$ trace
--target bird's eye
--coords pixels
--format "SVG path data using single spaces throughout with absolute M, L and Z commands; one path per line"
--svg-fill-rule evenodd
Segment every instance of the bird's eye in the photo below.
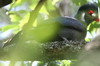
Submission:
M 95 11 L 90 10 L 89 9 L 88 14 L 92 15 L 94 12 Z

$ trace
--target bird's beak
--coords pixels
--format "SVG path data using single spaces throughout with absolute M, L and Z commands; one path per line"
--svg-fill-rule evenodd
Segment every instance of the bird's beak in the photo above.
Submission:
M 96 18 L 95 21 L 100 22 L 100 18 Z

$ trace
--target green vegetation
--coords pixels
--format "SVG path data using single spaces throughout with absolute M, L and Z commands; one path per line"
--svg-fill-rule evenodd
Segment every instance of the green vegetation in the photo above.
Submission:
M 23 36 L 17 40 L 20 42 L 16 42 L 20 44 L 22 43 L 22 46 L 23 46 L 25 41 L 22 40 L 26 40 L 31 37 L 28 36 L 32 36 L 32 34 L 29 30 L 33 29 L 39 25 L 42 24 L 43 20 L 50 18 L 57 17 L 57 16 L 61 16 L 59 12 L 59 8 L 56 7 L 57 4 L 56 3 L 62 0 L 39 0 L 41 1 L 37 0 L 13 0 L 13 1 L 7 8 L 7 13 L 11 20 L 11 24 L 3 27 L 1 29 L 0 27 L 0 31 L 4 32 L 8 30 L 12 29 L 14 30 L 14 34 L 16 34 L 20 31 L 22 30 L 24 34 L 20 36 Z M 43 26 L 44 31 L 40 31 L 42 30 L 40 28 L 35 30 L 33 33 L 38 36 L 36 39 L 37 39 L 41 41 L 45 41 L 43 40 L 48 39 L 44 37 L 50 37 L 57 29 L 57 25 L 53 24 L 52 26 L 50 25 L 52 27 L 52 30 L 50 30 L 51 28 L 48 28 L 47 31 L 45 27 L 45 30 Z M 71 60 L 58 60 L 50 62 L 46 62 L 40 61 L 37 62 L 37 66 L 69 66 L 74 63 L 70 61 Z M 23 53 L 27 52 L 30 50 L 32 52 L 31 49 L 33 50 L 37 50 L 33 53 L 35 53 L 39 55 L 41 50 L 37 49 L 40 47 L 36 46 L 40 44 L 36 43 L 36 45 L 28 45 L 29 44 L 25 45 L 29 47 L 25 47 L 29 50 L 23 50 L 24 48 L 22 48 Z M 98 28 L 100 28 L 100 24 L 96 22 L 94 22 L 89 25 L 88 30 L 92 36 L 93 34 L 97 29 Z M 88 0 L 72 0 L 72 3 L 78 6 L 78 7 L 88 2 Z M 23 60 L 20 64 L 15 62 L 11 64 L 10 66 L 14 66 L 15 63 L 18 64 L 20 65 L 18 66 L 31 66 L 32 62 L 26 61 L 27 62 L 25 65 L 25 60 L 23 63 Z M 20 50 L 17 49 L 22 47 L 17 46 L 18 48 L 15 49 L 15 50 L 20 52 L 16 52 L 10 51 L 17 56 L 21 53 Z M 100 0 L 98 2 L 90 0 L 90 1 L 94 2 L 99 5 L 100 4 Z M 30 53 L 31 54 L 33 54 L 29 52 L 29 54 L 28 54 L 26 53 L 26 57 L 28 56 L 28 58 Z M 0 63 L 0 66 L 4 66 L 3 63 Z M 87 38 L 89 39 L 86 39 L 87 41 L 92 39 Z M 17 57 L 11 57 L 15 59 Z M 45 25 L 43 25 L 46 27 L 49 27 Z M 42 35 L 38 34 L 39 33 L 43 34 Z M 46 31 L 47 33 L 44 32 Z M 42 37 L 41 39 L 40 36 Z M 13 49 L 12 47 L 11 50 Z M 75 9 L 74 7 L 73 9 Z M 32 41 L 31 39 L 30 41 Z M 34 46 L 34 48 L 32 47 Z M 38 57 L 37 55 L 36 57 Z M 73 60 L 75 60 L 74 58 Z M 6 64 L 5 62 L 4 64 Z M 29 38 L 26 38 L 27 37 Z M 34 61 L 33 62 L 34 64 Z

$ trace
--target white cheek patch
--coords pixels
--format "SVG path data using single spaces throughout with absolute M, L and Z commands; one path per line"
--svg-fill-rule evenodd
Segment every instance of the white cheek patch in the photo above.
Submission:
M 82 13 L 81 20 L 84 21 L 85 21 L 84 16 L 85 18 L 85 13 Z
M 97 15 L 94 13 L 91 15 L 94 17 Z

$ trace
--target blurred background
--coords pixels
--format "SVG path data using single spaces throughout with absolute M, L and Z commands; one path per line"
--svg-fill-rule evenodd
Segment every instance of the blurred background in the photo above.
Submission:
M 23 25 L 27 23 L 30 16 L 30 12 L 34 9 L 39 1 L 40 0 L 13 0 L 12 3 L 1 8 L 0 9 L 0 47 L 1 47 L 16 34 L 22 29 Z M 37 26 L 38 23 L 46 19 L 51 18 L 58 16 L 65 16 L 74 17 L 76 14 L 78 10 L 78 9 L 80 6 L 89 2 L 96 3 L 98 6 L 98 2 L 100 5 L 100 0 L 99 1 L 97 0 L 46 0 L 48 1 L 44 4 L 39 12 L 39 13 L 33 25 L 34 27 Z M 40 61 L 23 61 L 25 62 L 21 61 L 14 62 L 8 61 L 2 61 L 2 59 L 0 62 L 0 66 L 48 66 L 48 63 L 44 63 Z M 90 24 L 87 29 L 88 31 L 86 38 L 86 41 L 88 41 L 92 40 L 95 36 L 100 34 L 100 24 L 96 22 L 94 22 Z M 58 65 L 59 66 L 71 66 L 69 65 L 73 62 L 70 60 L 56 60 L 58 61 L 54 61 L 50 64 L 52 64 L 52 66 Z M 32 17 L 30 18 L 35 18 L 33 17 Z

